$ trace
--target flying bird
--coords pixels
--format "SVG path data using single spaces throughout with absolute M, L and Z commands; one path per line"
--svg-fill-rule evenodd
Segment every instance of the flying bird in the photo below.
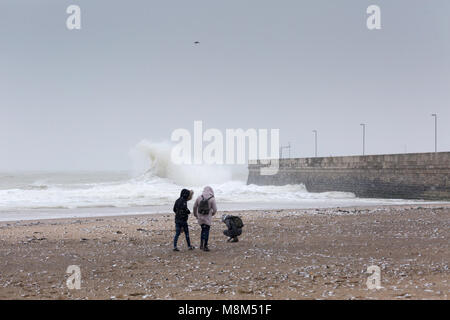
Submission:
M 197 45 L 201 43 L 199 41 L 195 41 L 194 44 Z

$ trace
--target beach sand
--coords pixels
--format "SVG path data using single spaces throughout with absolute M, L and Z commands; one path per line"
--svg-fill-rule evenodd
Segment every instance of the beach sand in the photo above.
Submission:
M 274 210 L 227 212 L 243 217 L 245 227 L 238 243 L 227 243 L 222 231 L 225 225 L 220 222 L 221 211 L 215 219 L 210 236 L 210 252 L 187 251 L 183 233 L 179 242 L 180 252 L 173 252 L 174 218 L 172 214 L 165 214 L 96 218 L 9 222 L 0 222 L 0 299 L 396 299 L 448 299 L 450 292 L 450 236 L 450 205 L 435 204 L 418 206 L 383 206 L 360 208 Z M 66 269 L 70 265 L 78 265 L 81 270 L 81 289 L 68 290 Z M 367 289 L 367 266 L 378 265 L 381 270 L 381 289 Z M 200 229 L 192 216 L 189 221 L 192 241 L 198 248 Z

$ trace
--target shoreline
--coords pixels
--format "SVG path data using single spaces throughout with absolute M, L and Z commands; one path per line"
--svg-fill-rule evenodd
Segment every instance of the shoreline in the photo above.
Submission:
M 448 299 L 450 295 L 450 204 L 422 204 L 327 208 L 229 211 L 242 217 L 245 225 L 239 243 L 229 244 L 222 232 L 224 226 L 219 220 L 223 210 L 214 218 L 210 239 L 211 252 L 187 251 L 183 233 L 178 241 L 181 252 L 173 253 L 174 214 L 159 214 L 56 219 L 0 222 L 0 299 L 395 299 Z M 368 276 L 366 269 L 371 265 L 380 266 L 382 274 L 382 290 L 369 290 L 365 284 Z M 81 290 L 69 290 L 66 286 L 68 265 L 81 266 Z M 192 243 L 197 247 L 200 229 L 191 216 L 189 222 Z
M 219 209 L 219 213 L 237 212 L 235 211 L 243 212 L 266 211 L 297 211 L 301 210 L 305 211 L 324 210 L 329 210 L 343 208 L 350 210 L 364 210 L 372 208 L 394 208 L 398 207 L 405 208 L 424 207 L 422 208 L 431 207 L 446 207 L 450 208 L 450 202 L 442 201 L 427 201 L 417 200 L 419 203 L 393 204 L 378 204 L 356 205 L 352 204 L 339 206 L 327 206 L 298 208 L 294 207 L 280 207 L 276 208 L 270 207 L 265 208 L 233 209 L 228 208 L 223 210 Z M 166 212 L 162 211 L 148 212 L 143 211 L 142 213 L 137 212 L 121 214 L 111 214 L 86 216 L 64 217 L 35 218 L 25 219 L 4 220 L 0 220 L 0 226 L 3 224 L 9 224 L 19 222 L 56 221 L 60 220 L 87 219 L 100 219 L 127 217 L 149 216 L 173 214 L 169 208 Z M 37 209 L 43 212 L 50 210 L 72 210 L 74 209 L 47 208 Z M 127 210 L 131 208 L 110 207 L 116 210 Z M 36 209 L 27 209 L 20 212 L 35 212 Z M 99 209 L 97 206 L 93 208 L 81 208 L 86 210 Z M 0 217 L 2 212 L 4 213 L 9 211 L 0 211 Z M 145 206 L 141 208 L 146 208 L 149 206 Z

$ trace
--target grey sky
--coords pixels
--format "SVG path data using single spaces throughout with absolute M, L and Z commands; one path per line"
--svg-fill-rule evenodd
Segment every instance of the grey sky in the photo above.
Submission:
M 361 122 L 367 123 L 367 154 L 390 153 L 409 152 L 433 152 L 434 142 L 433 112 L 439 114 L 439 147 L 442 152 L 450 149 L 450 2 L 446 0 L 421 1 L 417 0 L 276 1 L 256 0 L 129 1 L 91 0 L 1 0 L 0 8 L 0 171 L 33 170 L 127 169 L 130 165 L 128 150 L 142 139 L 156 141 L 169 140 L 171 132 L 177 128 L 192 129 L 194 120 L 203 120 L 206 128 L 280 128 L 282 143 L 292 142 L 294 156 L 313 156 L 314 150 L 313 128 L 319 130 L 319 155 L 348 155 L 361 153 Z M 371 4 L 380 5 L 382 12 L 382 31 L 369 31 L 366 27 L 366 8 Z M 82 12 L 82 31 L 66 30 L 66 8 L 71 4 L 80 5 Z

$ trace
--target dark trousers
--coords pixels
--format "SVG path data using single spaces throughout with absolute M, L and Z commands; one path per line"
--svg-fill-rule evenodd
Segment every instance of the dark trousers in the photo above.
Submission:
M 201 226 L 201 241 L 202 239 L 204 241 L 204 245 L 207 246 L 209 237 L 210 227 L 209 225 L 203 224 Z
M 191 246 L 189 234 L 189 228 L 187 222 L 176 222 L 175 224 L 176 234 L 175 232 L 174 243 L 174 248 L 178 247 L 177 246 L 178 239 L 182 231 L 184 231 L 188 247 L 190 247 Z
M 242 228 L 233 228 L 235 229 L 227 230 L 223 231 L 224 235 L 231 238 L 236 238 L 236 237 L 241 235 L 242 233 Z

